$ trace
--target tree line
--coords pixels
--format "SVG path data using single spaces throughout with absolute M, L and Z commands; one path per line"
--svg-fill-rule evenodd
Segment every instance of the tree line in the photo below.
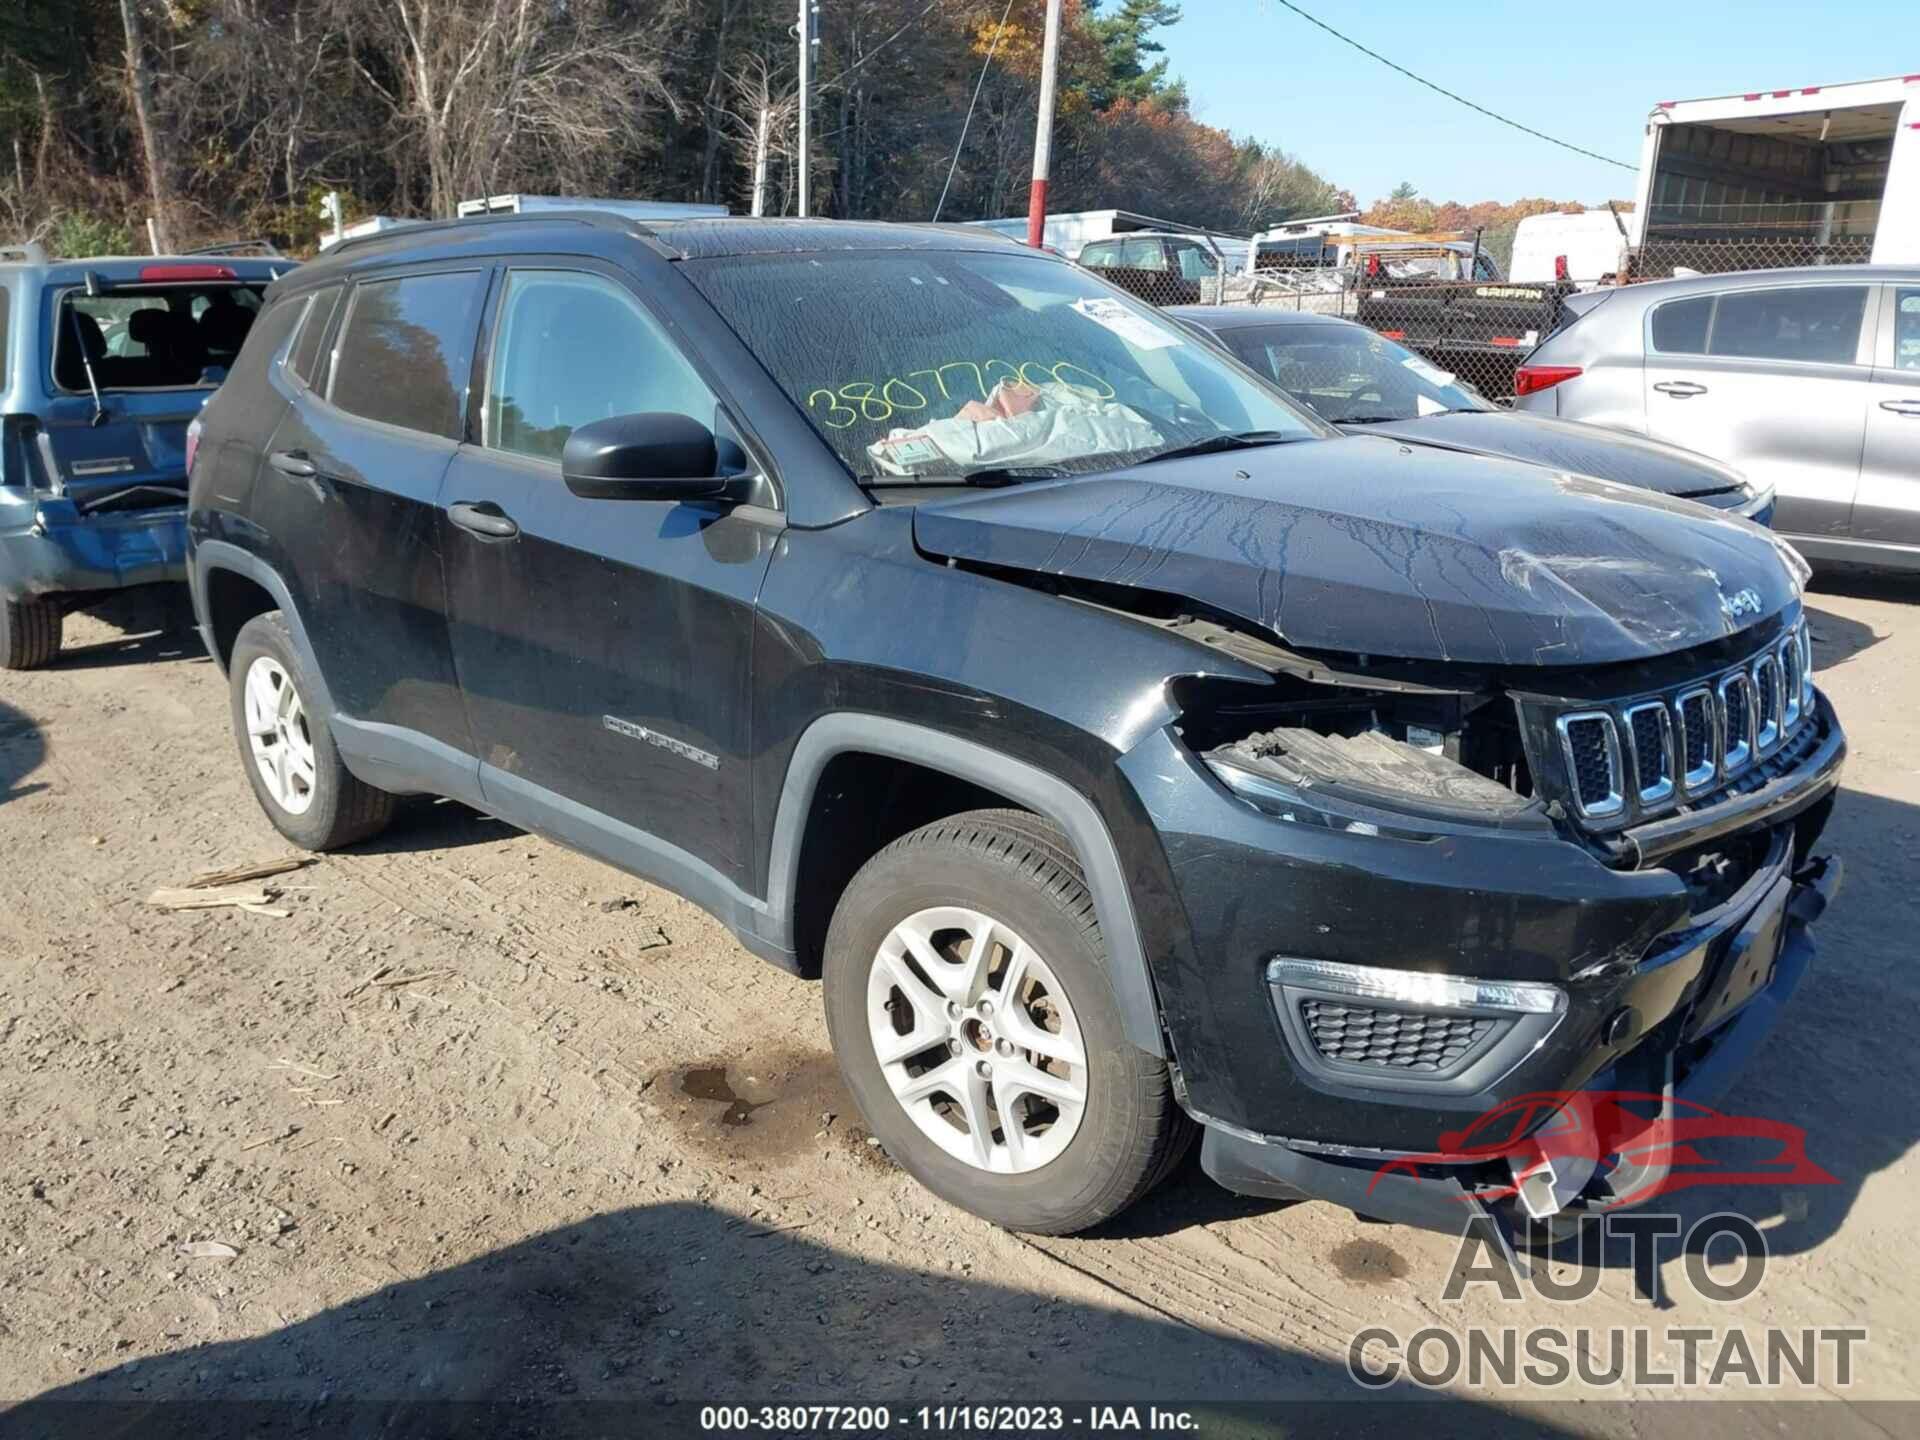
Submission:
M 312 250 L 321 235 L 320 195 L 340 192 L 347 216 L 449 216 L 460 199 L 514 191 L 712 202 L 747 211 L 758 181 L 767 214 L 793 213 L 800 165 L 807 164 L 815 213 L 856 218 L 966 219 L 1024 213 L 1033 141 L 1045 0 L 820 0 L 810 154 L 798 155 L 794 0 L 11 0 L 0 14 L 0 239 L 41 238 L 63 254 L 145 249 L 150 216 L 170 249 L 239 236 L 265 236 L 298 253 Z M 1243 234 L 1293 216 L 1351 208 L 1353 198 L 1272 143 L 1228 134 L 1195 118 L 1183 87 L 1169 75 L 1159 35 L 1181 18 L 1174 0 L 1066 0 L 1051 194 L 1055 209 L 1122 208 Z

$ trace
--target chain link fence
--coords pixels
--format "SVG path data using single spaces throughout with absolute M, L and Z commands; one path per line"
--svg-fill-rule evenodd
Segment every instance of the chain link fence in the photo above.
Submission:
M 1463 278 L 1462 271 L 1487 269 L 1483 254 L 1448 248 L 1395 246 L 1391 251 L 1357 252 L 1344 264 L 1271 264 L 1264 255 L 1250 274 L 1202 237 L 1137 233 L 1086 247 L 1080 262 L 1104 278 L 1157 306 L 1249 304 L 1353 320 L 1409 348 L 1498 403 L 1512 399 L 1515 372 L 1526 355 L 1564 320 L 1566 298 L 1582 289 L 1569 281 L 1519 282 L 1491 277 Z M 1602 278 L 1606 286 L 1699 274 L 1867 262 L 1873 245 L 1873 215 L 1854 213 L 1845 205 L 1701 207 L 1651 216 L 1644 244 L 1622 254 L 1619 270 Z
M 1511 396 L 1517 363 L 1557 321 L 1560 299 L 1572 286 L 1518 285 L 1492 278 L 1473 280 L 1454 277 L 1473 260 L 1454 251 L 1437 255 L 1397 256 L 1372 267 L 1366 264 L 1261 269 L 1249 274 L 1197 242 L 1173 240 L 1157 251 L 1137 236 L 1112 249 L 1130 264 L 1099 263 L 1105 255 L 1097 251 L 1088 269 L 1156 306 L 1246 304 L 1354 320 L 1411 349 L 1497 401 Z

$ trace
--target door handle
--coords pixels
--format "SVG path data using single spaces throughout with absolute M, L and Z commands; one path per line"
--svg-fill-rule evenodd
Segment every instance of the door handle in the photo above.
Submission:
M 279 472 L 297 478 L 314 478 L 318 473 L 317 468 L 304 451 L 300 450 L 274 451 L 269 457 L 269 464 Z
M 1888 400 L 1879 402 L 1882 409 L 1899 415 L 1920 418 L 1920 400 Z
M 491 502 L 455 502 L 448 507 L 448 517 L 453 524 L 469 532 L 487 539 L 508 539 L 519 535 L 519 526 Z
M 1706 393 L 1708 387 L 1693 382 L 1683 381 L 1657 382 L 1651 387 L 1656 391 L 1678 398 L 1687 398 Z

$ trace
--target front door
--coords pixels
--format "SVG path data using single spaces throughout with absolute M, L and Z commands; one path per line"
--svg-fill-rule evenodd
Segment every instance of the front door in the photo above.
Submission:
M 1817 536 L 1846 534 L 1859 477 L 1865 423 L 1864 384 L 1869 375 L 1873 326 L 1869 285 L 1820 284 L 1737 290 L 1667 302 L 1651 311 L 1644 376 L 1647 434 L 1736 466 L 1756 486 L 1772 485 L 1778 497 L 1774 526 L 1784 533 Z
M 1872 380 L 1868 390 L 1865 448 L 1852 528 L 1854 539 L 1920 547 L 1920 286 L 1890 285 L 1882 317 L 1882 328 Z
M 749 669 L 753 608 L 779 531 L 766 520 L 703 504 L 578 498 L 563 484 L 559 461 L 568 433 L 591 420 L 638 412 L 677 412 L 727 433 L 718 399 L 623 273 L 556 258 L 511 267 L 496 287 L 477 443 L 462 447 L 447 476 L 442 500 L 450 522 L 447 567 L 455 660 L 480 758 L 482 791 L 499 814 L 672 885 L 691 859 L 741 884 L 749 857 Z

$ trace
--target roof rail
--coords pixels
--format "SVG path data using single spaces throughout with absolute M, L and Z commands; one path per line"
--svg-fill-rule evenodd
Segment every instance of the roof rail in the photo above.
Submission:
M 0 246 L 0 261 L 8 261 L 15 260 L 30 264 L 43 265 L 49 263 L 49 256 L 43 245 L 36 241 L 28 241 L 22 244 Z
M 267 258 L 284 258 L 282 252 L 267 238 L 235 239 L 177 252 L 182 255 L 201 256 L 236 256 L 256 252 Z
M 344 238 L 325 249 L 324 258 L 330 258 L 352 249 L 430 233 L 440 233 L 481 227 L 567 223 L 581 224 L 643 236 L 652 236 L 652 228 L 644 222 L 611 212 L 584 207 L 578 210 L 555 210 L 526 213 L 493 213 L 433 221 L 405 222 L 392 228 L 363 235 Z

